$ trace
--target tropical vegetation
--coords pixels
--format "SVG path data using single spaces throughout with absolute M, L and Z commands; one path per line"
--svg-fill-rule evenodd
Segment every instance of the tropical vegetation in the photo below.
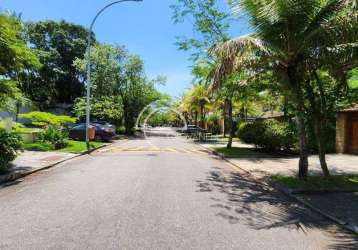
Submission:
M 0 172 L 3 172 L 7 170 L 9 166 L 9 163 L 15 159 L 18 153 L 22 148 L 22 143 L 20 137 L 14 133 L 10 133 L 3 129 L 0 129 Z
M 0 150 L 1 168 L 15 157 L 21 145 L 14 143 L 19 134 L 37 134 L 30 137 L 37 139 L 34 143 L 26 144 L 25 149 L 33 149 L 64 150 L 72 145 L 75 152 L 83 147 L 69 140 L 64 128 L 68 123 L 84 122 L 86 104 L 85 95 L 87 79 L 86 71 L 87 67 L 87 46 L 88 28 L 62 20 L 58 21 L 51 20 L 35 22 L 24 22 L 17 13 L 0 12 L 0 111 L 5 111 L 14 114 L 15 121 L 10 127 L 8 132 L 1 131 L 3 138 L 2 146 L 8 147 L 8 151 Z M 134 130 L 136 119 L 143 108 L 150 103 L 159 99 L 168 97 L 156 90 L 156 84 L 165 84 L 165 78 L 160 76 L 155 79 L 149 79 L 146 75 L 143 62 L 141 58 L 128 52 L 124 46 L 104 44 L 98 42 L 94 34 L 90 34 L 92 42 L 91 74 L 92 78 L 91 99 L 91 115 L 92 121 L 105 121 L 113 123 L 120 131 L 123 126 L 126 134 L 132 134 Z M 27 127 L 20 125 L 19 121 L 27 123 Z M 2 120 L 1 127 L 9 127 Z
M 179 40 L 179 49 L 194 51 L 193 64 L 194 85 L 192 90 L 188 91 L 186 95 L 190 95 L 197 87 L 197 82 L 209 90 L 208 95 L 213 107 L 222 107 L 221 115 L 223 120 L 228 122 L 224 129 L 228 128 L 230 139 L 234 136 L 238 123 L 247 122 L 249 116 L 258 117 L 266 111 L 282 111 L 284 120 L 288 127 L 294 127 L 293 132 L 288 132 L 285 140 L 284 129 L 278 129 L 277 124 L 270 124 L 269 129 L 262 123 L 239 125 L 242 130 L 238 135 L 260 147 L 267 148 L 264 142 L 266 138 L 277 141 L 281 137 L 282 142 L 290 138 L 290 145 L 270 145 L 271 149 L 290 148 L 297 137 L 300 156 L 299 165 L 299 177 L 306 180 L 308 173 L 308 155 L 312 150 L 318 152 L 322 170 L 325 177 L 331 176 L 325 158 L 328 145 L 333 145 L 335 126 L 335 112 L 358 101 L 356 81 L 358 62 L 357 48 L 358 34 L 358 19 L 357 2 L 353 0 L 324 0 L 296 1 L 265 0 L 261 1 L 249 0 L 238 0 L 228 1 L 229 10 L 221 9 L 218 1 L 208 0 L 179 0 L 177 5 L 173 6 L 175 23 L 190 18 L 194 20 L 193 28 L 198 36 Z M 230 38 L 228 30 L 232 23 L 242 19 L 247 20 L 252 32 L 242 36 Z M 189 112 L 196 109 L 197 103 L 188 103 L 185 95 L 180 106 Z M 252 129 L 260 129 L 269 133 L 268 137 L 264 133 L 256 138 L 252 137 Z M 231 148 L 231 139 L 227 146 Z M 198 94 L 197 98 L 205 98 Z

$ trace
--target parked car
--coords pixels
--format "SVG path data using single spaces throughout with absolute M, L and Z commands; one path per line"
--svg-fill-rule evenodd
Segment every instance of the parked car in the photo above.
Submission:
M 116 130 L 115 126 L 106 122 L 95 122 L 90 124 L 90 126 L 95 128 L 95 134 L 94 139 L 100 141 L 109 141 L 113 139 L 116 135 Z M 74 140 L 85 140 L 86 138 L 86 125 L 85 123 L 81 123 L 76 125 L 69 129 L 69 137 Z
M 116 127 L 113 125 L 107 122 L 97 122 L 93 123 L 90 124 L 95 127 L 96 131 L 95 136 L 95 140 L 108 141 L 112 140 L 116 135 Z
M 189 134 L 202 132 L 206 132 L 204 131 L 206 130 L 198 126 L 194 125 L 187 125 L 187 128 L 185 132 Z

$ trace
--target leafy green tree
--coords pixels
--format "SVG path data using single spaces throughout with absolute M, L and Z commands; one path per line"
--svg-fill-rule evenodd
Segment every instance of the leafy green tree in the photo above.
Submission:
M 37 51 L 37 54 L 43 66 L 39 71 L 31 71 L 24 75 L 25 82 L 22 87 L 22 90 L 26 96 L 38 104 L 41 109 L 46 108 L 56 103 L 67 103 L 72 104 L 76 98 L 84 95 L 84 83 L 85 75 L 78 70 L 73 64 L 75 58 L 83 58 L 86 51 L 88 30 L 82 26 L 73 24 L 62 20 L 58 22 L 52 21 L 29 22 L 27 25 L 27 31 L 28 41 L 31 47 Z
M 249 0 L 232 1 L 233 8 L 244 14 L 249 20 L 251 25 L 255 31 L 254 33 L 227 41 L 216 48 L 217 55 L 222 60 L 217 72 L 221 75 L 250 66 L 264 64 L 264 67 L 270 67 L 274 75 L 284 88 L 288 90 L 287 94 L 294 104 L 298 127 L 300 149 L 299 172 L 299 178 L 306 178 L 308 173 L 307 136 L 305 121 L 307 119 L 304 95 L 307 90 L 306 82 L 311 80 L 311 71 L 316 69 L 311 66 L 327 64 L 328 58 L 333 62 L 337 62 L 341 66 L 345 63 L 351 63 L 351 59 L 356 57 L 356 47 L 358 23 L 353 11 L 348 11 L 353 15 L 347 17 L 347 9 L 352 7 L 347 5 L 348 1 L 340 0 L 323 1 L 319 0 L 305 1 L 283 1 L 265 0 L 261 1 Z M 329 171 L 325 164 L 320 164 L 325 176 L 329 176 Z M 344 54 L 352 55 L 350 56 L 340 57 Z M 321 162 L 325 160 L 322 157 Z
M 205 122 L 206 110 L 205 112 L 206 106 L 210 103 L 209 96 L 208 98 L 209 93 L 206 86 L 199 84 L 194 84 L 191 89 L 190 92 L 190 104 L 192 109 L 195 113 L 195 125 L 199 125 L 198 122 L 198 117 L 200 113 L 200 125 L 203 129 L 205 126 Z
M 232 19 L 227 9 L 223 6 L 221 1 L 213 0 L 178 0 L 177 4 L 172 6 L 173 10 L 174 10 L 173 19 L 175 23 L 180 23 L 189 20 L 193 22 L 193 29 L 196 35 L 190 38 L 184 37 L 179 38 L 178 45 L 179 49 L 186 51 L 190 50 L 193 51 L 192 58 L 194 62 L 193 70 L 194 82 L 198 82 L 202 84 L 207 84 L 210 77 L 215 68 L 216 62 L 216 58 L 207 52 L 216 44 L 223 42 L 229 39 L 228 30 L 229 30 Z M 228 92 L 228 98 L 224 98 L 222 106 L 223 110 L 224 120 L 228 120 L 230 134 L 232 134 L 233 127 L 232 104 L 233 92 Z M 227 145 L 230 146 L 231 142 Z
M 91 59 L 91 115 L 92 119 L 109 121 L 114 123 L 120 126 L 123 118 L 123 110 L 121 97 L 119 95 L 118 88 L 124 68 L 124 63 L 128 55 L 123 47 L 104 44 L 97 44 L 92 48 Z M 74 107 L 74 113 L 81 120 L 85 118 L 86 100 L 83 98 L 77 98 Z M 85 75 L 87 68 L 87 58 L 77 58 L 74 62 L 75 67 Z
M 128 54 L 122 46 L 115 46 L 104 44 L 96 44 L 91 50 L 91 92 L 93 98 L 99 98 L 111 96 L 118 94 L 118 85 L 120 81 L 120 77 L 124 70 L 124 62 L 127 60 Z M 87 68 L 87 58 L 77 58 L 74 62 L 74 66 L 81 72 L 85 75 Z
M 19 99 L 22 97 L 21 92 L 19 88 L 21 84 L 19 80 L 19 74 L 26 71 L 28 69 L 38 68 L 41 66 L 36 56 L 31 49 L 27 47 L 23 34 L 23 27 L 21 21 L 18 19 L 5 13 L 0 13 L 0 107 L 9 109 L 9 101 Z
M 184 23 L 189 20 L 192 24 L 196 35 L 192 37 L 178 37 L 177 47 L 180 49 L 185 51 L 192 50 L 192 58 L 195 62 L 200 58 L 211 56 L 206 51 L 218 42 L 224 41 L 230 37 L 227 34 L 230 24 L 230 16 L 227 10 L 221 6 L 221 1 L 215 0 L 178 0 L 177 3 L 170 6 L 173 10 L 173 19 L 176 24 Z
M 116 125 L 122 125 L 123 113 L 122 102 L 119 96 L 105 96 L 91 99 L 91 116 L 93 120 L 106 121 L 114 123 Z M 74 109 L 74 113 L 76 117 L 80 120 L 84 120 L 86 113 L 86 102 L 85 98 L 78 98 L 75 102 Z
M 96 119 L 112 121 L 118 125 L 123 121 L 127 134 L 131 134 L 135 125 L 136 120 L 141 110 L 152 101 L 159 99 L 161 95 L 155 89 L 155 83 L 162 83 L 165 79 L 159 78 L 149 82 L 145 75 L 143 62 L 138 56 L 130 55 L 123 47 L 110 45 L 96 44 L 93 49 L 92 55 L 91 72 L 92 93 L 91 108 L 91 116 Z M 77 99 L 74 111 L 78 117 L 84 117 L 84 99 Z M 85 73 L 87 64 L 87 59 L 75 59 L 74 65 L 82 72 Z
M 147 79 L 144 73 L 144 68 L 143 61 L 137 56 L 129 56 L 124 65 L 124 70 L 118 85 L 118 91 L 122 101 L 124 118 L 124 125 L 126 129 L 126 134 L 132 134 L 135 123 L 138 116 L 142 109 L 150 103 L 156 100 L 161 99 L 161 95 L 155 88 L 155 83 L 162 83 L 166 79 L 160 78 L 150 81 Z
M 247 76 L 243 74 L 233 74 L 223 79 L 220 88 L 216 88 L 213 84 L 212 89 L 216 95 L 215 99 L 223 100 L 225 114 L 227 114 L 228 121 L 229 139 L 227 144 L 227 148 L 231 148 L 233 139 L 235 135 L 237 127 L 237 123 L 239 120 L 243 120 L 247 113 L 248 102 L 249 98 L 252 94 L 252 89 L 250 84 L 248 83 Z M 235 118 L 234 110 L 235 108 L 235 103 L 237 107 L 238 111 Z

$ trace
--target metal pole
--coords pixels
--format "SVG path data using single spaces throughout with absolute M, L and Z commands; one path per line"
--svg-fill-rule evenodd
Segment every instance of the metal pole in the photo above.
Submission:
M 108 8 L 114 5 L 119 3 L 132 1 L 133 2 L 140 2 L 144 0 L 118 0 L 120 1 L 115 1 L 107 5 L 100 10 L 93 19 L 91 23 L 88 35 L 87 48 L 87 77 L 86 98 L 86 140 L 87 150 L 90 150 L 89 128 L 90 124 L 90 108 L 91 88 L 91 44 L 93 27 L 97 19 L 100 15 L 103 12 Z

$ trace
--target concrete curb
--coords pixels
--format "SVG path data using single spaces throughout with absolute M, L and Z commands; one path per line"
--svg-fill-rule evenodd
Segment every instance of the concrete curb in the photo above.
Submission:
M 249 171 L 246 170 L 240 167 L 240 166 L 233 162 L 222 154 L 218 153 L 211 149 L 203 146 L 197 143 L 194 144 L 198 145 L 203 148 L 207 152 L 214 155 L 218 156 L 223 160 L 227 162 L 231 165 L 237 168 L 246 173 L 252 177 L 256 183 L 267 188 L 273 188 L 277 190 L 296 201 L 297 202 L 309 208 L 324 217 L 336 223 L 345 229 L 350 231 L 358 235 L 358 227 L 353 225 L 334 216 L 321 210 L 310 203 L 294 195 L 290 189 L 282 186 L 278 184 L 274 183 L 271 184 L 266 181 L 257 181 L 257 177 Z
M 111 145 L 111 144 L 107 145 L 103 145 L 97 148 L 86 151 L 66 159 L 58 161 L 59 162 L 52 163 L 46 166 L 36 169 L 24 172 L 16 172 L 7 174 L 3 176 L 0 176 L 0 185 L 2 185 L 9 182 L 12 182 L 19 179 L 38 172 L 49 169 L 63 163 L 80 157 L 86 155 L 90 154 L 98 150 Z

